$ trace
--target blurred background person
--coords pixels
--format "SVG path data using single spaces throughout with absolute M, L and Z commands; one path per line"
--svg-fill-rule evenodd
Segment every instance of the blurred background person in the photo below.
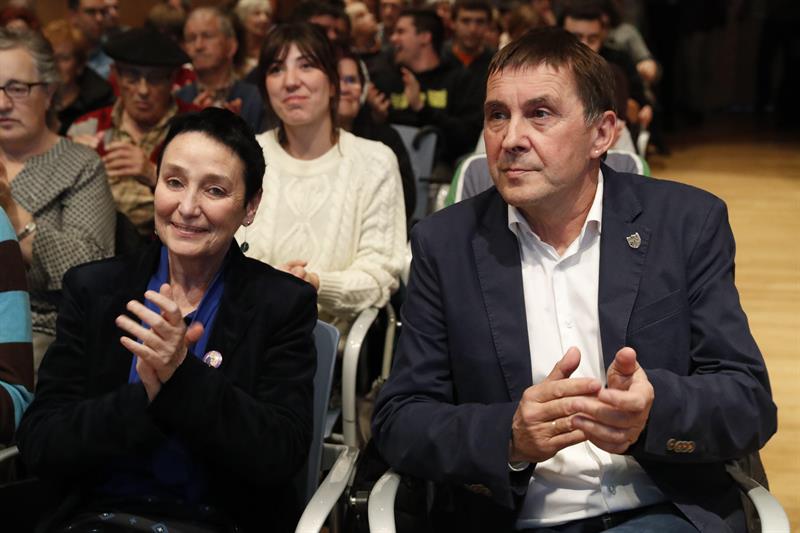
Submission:
M 180 47 L 168 37 L 150 28 L 135 28 L 123 33 L 106 43 L 106 52 L 116 60 L 113 67 L 120 91 L 118 100 L 112 105 L 89 113 L 76 120 L 67 132 L 71 138 L 94 149 L 102 156 L 111 189 L 118 210 L 132 222 L 143 237 L 151 238 L 153 233 L 153 189 L 156 183 L 156 162 L 168 129 L 169 120 L 180 113 L 198 109 L 193 105 L 174 98 L 172 92 L 180 67 L 189 59 Z
M 58 134 L 64 136 L 74 120 L 93 110 L 112 105 L 115 99 L 114 93 L 110 84 L 93 70 L 86 67 L 88 45 L 80 30 L 71 25 L 69 21 L 63 19 L 50 22 L 43 30 L 43 34 L 52 46 L 56 63 L 61 79 L 57 100 Z
M 258 89 L 249 83 L 237 79 L 234 70 L 234 58 L 238 47 L 232 19 L 228 14 L 215 7 L 199 7 L 190 13 L 184 28 L 184 49 L 189 56 L 198 80 L 184 86 L 176 92 L 175 96 L 181 100 L 192 103 L 200 108 L 213 106 L 226 108 L 242 116 L 255 133 L 259 133 L 264 129 L 265 111 Z
M 381 45 L 379 37 L 379 29 L 378 24 L 374 16 L 369 10 L 365 3 L 358 1 L 354 1 L 347 5 L 345 10 L 351 21 L 351 41 L 353 51 L 363 59 L 367 60 L 381 51 Z
M 56 339 L 42 366 L 37 394 L 19 428 L 21 457 L 32 473 L 57 485 L 59 498 L 37 515 L 59 531 L 133 531 L 236 532 L 290 531 L 295 526 L 300 510 L 291 482 L 308 457 L 312 432 L 315 355 L 313 332 L 316 322 L 315 292 L 306 283 L 243 256 L 232 235 L 241 224 L 250 224 L 257 209 L 265 163 L 259 146 L 243 119 L 225 110 L 212 108 L 176 118 L 167 136 L 155 192 L 158 239 L 141 251 L 73 269 L 66 276 Z
M 317 291 L 321 318 L 346 331 L 358 312 L 372 306 L 382 307 L 399 285 L 398 277 L 404 263 L 406 235 L 402 185 L 396 157 L 386 145 L 357 137 L 337 126 L 339 75 L 332 49 L 321 30 L 308 23 L 292 23 L 276 27 L 267 37 L 257 72 L 263 81 L 262 87 L 268 112 L 276 116 L 280 126 L 257 136 L 269 164 L 263 181 L 264 203 L 251 226 L 239 229 L 237 238 L 247 250 L 246 254 L 289 272 L 309 282 Z
M 4 209 L 16 232 L 26 267 L 31 302 L 35 369 L 53 338 L 57 306 L 61 297 L 62 275 L 73 266 L 114 254 L 115 211 L 102 163 L 94 152 L 56 134 L 48 128 L 48 121 L 54 121 L 55 109 L 54 100 L 61 79 L 50 46 L 40 34 L 33 32 L 10 32 L 0 28 L 0 167 L 0 190 L 8 191 L 0 196 L 0 206 Z
M 379 38 L 383 46 L 388 49 L 391 47 L 390 39 L 401 12 L 408 4 L 408 0 L 379 0 L 379 16 L 380 20 L 379 29 Z
M 120 0 L 105 0 L 105 15 L 103 25 L 103 38 L 106 40 L 125 30 L 130 29 L 126 26 L 122 26 L 120 19 Z
M 106 7 L 105 0 L 67 0 L 69 19 L 72 24 L 82 32 L 88 45 L 87 65 L 103 78 L 108 79 L 110 75 L 112 60 L 104 51 L 102 47 L 102 40 L 106 23 Z
M 367 74 L 365 65 L 352 50 L 340 47 L 337 51 L 340 92 L 337 116 L 339 127 L 359 137 L 381 142 L 392 150 L 397 158 L 403 186 L 406 219 L 410 220 L 411 215 L 414 211 L 416 200 L 414 175 L 408 153 L 397 131 L 387 124 L 374 121 L 369 108 L 366 104 Z
M 28 29 L 36 31 L 40 30 L 40 23 L 34 11 L 26 7 L 16 6 L 5 6 L 0 12 L 0 27 L 4 27 L 11 30 L 21 30 Z
M 487 0 L 457 0 L 452 7 L 453 39 L 445 44 L 441 62 L 457 67 L 462 68 L 468 72 L 476 89 L 480 92 L 482 102 L 485 98 L 485 92 L 489 63 L 496 50 L 485 46 L 485 35 L 492 18 L 492 9 Z
M 0 448 L 6 447 L 15 441 L 15 434 L 23 413 L 32 400 L 34 387 L 30 303 L 25 274 L 25 267 L 16 237 L 16 232 L 2 207 L 0 207 L 0 285 Z M 6 182 L 0 175 L 0 197 L 10 195 Z
M 261 48 L 268 32 L 272 26 L 272 6 L 269 0 L 239 0 L 235 7 L 234 12 L 244 31 L 243 41 L 241 45 L 244 59 L 239 74 L 241 78 L 245 77 L 257 66 Z

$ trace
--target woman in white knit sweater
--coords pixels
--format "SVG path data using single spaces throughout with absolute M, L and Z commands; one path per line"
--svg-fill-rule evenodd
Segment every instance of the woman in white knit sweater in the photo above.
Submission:
M 239 228 L 237 239 L 247 254 L 304 279 L 317 289 L 320 318 L 345 329 L 358 312 L 371 306 L 383 306 L 398 285 L 398 276 L 403 266 L 406 244 L 406 227 L 401 180 L 395 154 L 383 144 L 357 137 L 335 126 L 339 87 L 337 65 L 327 39 L 316 27 L 303 23 L 280 26 L 272 31 L 263 47 L 258 69 L 267 108 L 278 119 L 280 126 L 257 137 L 264 150 L 268 168 L 264 177 L 262 206 L 251 226 Z

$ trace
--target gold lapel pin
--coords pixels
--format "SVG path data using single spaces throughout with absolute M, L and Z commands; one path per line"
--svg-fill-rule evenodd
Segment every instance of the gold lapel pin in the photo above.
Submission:
M 630 247 L 634 249 L 638 249 L 640 247 L 641 243 L 641 238 L 638 232 L 637 232 L 627 237 L 626 238 L 627 242 Z

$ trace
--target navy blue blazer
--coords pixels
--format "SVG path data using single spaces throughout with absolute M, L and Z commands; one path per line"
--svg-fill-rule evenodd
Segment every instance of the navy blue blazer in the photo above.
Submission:
M 656 391 L 647 427 L 629 450 L 660 488 L 701 531 L 734 531 L 741 516 L 738 492 L 724 469 L 724 462 L 760 449 L 776 430 L 776 414 L 764 361 L 752 336 L 734 284 L 734 242 L 723 201 L 708 193 L 685 185 L 616 172 L 605 165 L 598 304 L 603 353 L 606 368 L 622 346 L 632 346 Z M 494 187 L 471 200 L 459 203 L 420 222 L 412 233 L 413 260 L 406 302 L 402 311 L 403 328 L 392 373 L 378 399 L 372 428 L 380 454 L 398 471 L 449 485 L 481 486 L 497 508 L 514 509 L 514 487 L 507 465 L 512 418 L 523 391 L 533 384 L 518 242 L 507 226 L 507 205 Z M 638 233 L 642 243 L 635 249 L 625 238 Z

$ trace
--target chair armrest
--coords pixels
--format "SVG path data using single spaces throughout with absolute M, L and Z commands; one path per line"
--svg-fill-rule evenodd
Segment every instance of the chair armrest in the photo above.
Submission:
M 377 317 L 379 309 L 375 307 L 370 307 L 359 314 L 348 333 L 343 355 L 342 368 L 342 428 L 344 445 L 354 447 L 358 447 L 356 419 L 356 382 L 359 356 L 368 330 Z
M 351 481 L 354 473 L 359 452 L 357 448 L 342 446 L 333 446 L 340 452 L 330 471 L 315 492 L 305 509 L 296 528 L 296 533 L 316 533 L 320 531 L 329 515 Z
M 375 533 L 395 533 L 395 521 L 394 506 L 396 495 L 400 481 L 400 476 L 392 470 L 387 470 L 376 483 L 370 493 L 368 503 L 368 519 L 370 532 Z
M 788 518 L 783 508 L 776 498 L 766 489 L 754 480 L 747 476 L 743 470 L 735 463 L 730 463 L 725 466 L 728 472 L 746 494 L 753 504 L 757 511 L 762 531 L 772 533 L 790 533 L 790 526 Z
M 19 448 L 15 445 L 10 447 L 0 450 L 0 463 L 4 462 L 19 455 Z

